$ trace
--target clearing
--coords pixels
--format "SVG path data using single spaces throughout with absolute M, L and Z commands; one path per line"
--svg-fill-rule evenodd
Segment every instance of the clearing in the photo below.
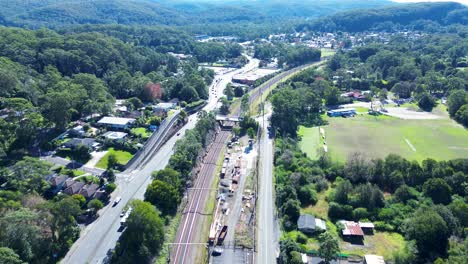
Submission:
M 122 165 L 124 165 L 134 156 L 129 152 L 120 150 L 116 150 L 113 148 L 109 148 L 107 154 L 102 157 L 96 165 L 97 168 L 107 169 L 109 155 L 114 154 L 116 157 L 118 163 Z
M 327 118 L 330 124 L 324 127 L 329 152 L 334 160 L 345 161 L 350 154 L 360 152 L 371 158 L 377 157 L 382 158 L 391 153 L 398 154 L 410 160 L 422 161 L 427 158 L 432 158 L 438 160 L 445 160 L 468 157 L 468 131 L 448 118 L 416 120 L 406 120 L 385 116 L 372 116 L 364 114 L 351 118 Z M 299 130 L 303 138 L 301 142 L 301 148 L 311 158 L 316 157 L 318 148 L 317 139 L 317 127 L 308 128 L 303 127 Z

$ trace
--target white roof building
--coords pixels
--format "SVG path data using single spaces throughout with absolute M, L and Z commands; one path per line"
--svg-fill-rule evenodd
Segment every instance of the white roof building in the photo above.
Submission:
M 382 256 L 374 255 L 365 255 L 364 258 L 364 264 L 385 264 L 384 258 Z
M 117 140 L 122 139 L 126 137 L 127 135 L 127 133 L 121 132 L 109 131 L 104 134 L 103 133 L 103 137 L 108 138 L 106 139 Z
M 127 126 L 135 122 L 135 119 L 131 118 L 127 118 L 115 117 L 105 116 L 107 117 L 103 117 L 100 121 L 99 119 L 98 124 L 105 125 L 115 126 L 122 127 Z

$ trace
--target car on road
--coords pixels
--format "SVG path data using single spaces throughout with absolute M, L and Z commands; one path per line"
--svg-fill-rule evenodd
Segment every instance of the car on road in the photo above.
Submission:
M 215 256 L 220 256 L 223 252 L 223 248 L 219 247 L 215 247 L 213 250 L 212 255 Z
M 120 217 L 122 217 L 127 213 L 125 212 L 127 211 L 123 210 L 120 215 Z
M 117 197 L 116 197 L 115 201 L 114 199 L 113 207 L 117 205 L 121 200 L 121 197 L 119 196 Z

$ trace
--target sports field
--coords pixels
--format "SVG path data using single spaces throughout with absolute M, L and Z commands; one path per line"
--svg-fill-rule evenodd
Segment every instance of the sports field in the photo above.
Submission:
M 325 131 L 328 150 L 333 159 L 343 161 L 352 153 L 361 152 L 370 158 L 383 157 L 391 153 L 398 154 L 408 159 L 420 161 L 429 157 L 438 160 L 445 160 L 457 158 L 468 158 L 468 131 L 448 118 L 433 120 L 406 120 L 384 116 L 377 117 L 366 115 L 359 115 L 352 118 L 328 118 L 329 125 L 323 127 Z M 319 139 L 317 127 L 309 128 L 300 127 L 300 132 L 302 136 L 301 147 L 311 158 L 316 158 L 317 150 L 321 145 Z

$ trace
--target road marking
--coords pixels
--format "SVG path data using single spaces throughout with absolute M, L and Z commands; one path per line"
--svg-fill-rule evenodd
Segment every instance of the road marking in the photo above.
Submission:
M 405 138 L 405 140 L 409 147 L 415 152 L 416 152 L 416 149 L 415 148 L 408 139 Z

